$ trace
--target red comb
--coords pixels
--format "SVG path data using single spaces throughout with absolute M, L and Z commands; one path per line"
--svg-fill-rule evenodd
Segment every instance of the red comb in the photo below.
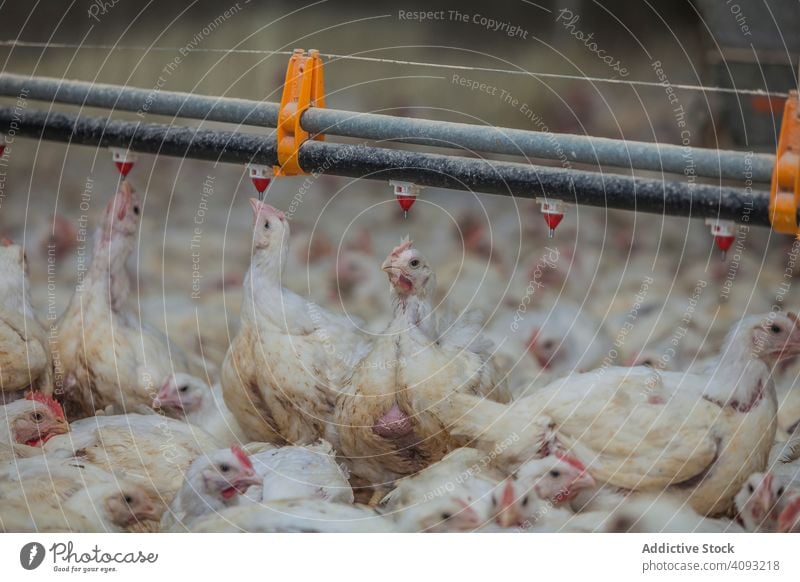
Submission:
M 400 244 L 391 251 L 390 256 L 399 256 L 400 254 L 413 246 L 413 241 L 410 240 L 408 236 L 407 236 L 402 239 Z
M 38 391 L 31 391 L 26 394 L 26 399 L 29 400 L 36 401 L 45 405 L 53 412 L 56 417 L 64 419 L 65 417 L 63 409 L 59 402 L 53 398 Z
M 555 451 L 555 456 L 559 459 L 567 463 L 577 469 L 582 471 L 586 470 L 585 466 L 575 457 L 568 455 L 561 451 Z
M 249 469 L 253 469 L 252 463 L 249 457 L 245 451 L 237 445 L 231 446 L 231 450 L 234 455 L 245 467 Z

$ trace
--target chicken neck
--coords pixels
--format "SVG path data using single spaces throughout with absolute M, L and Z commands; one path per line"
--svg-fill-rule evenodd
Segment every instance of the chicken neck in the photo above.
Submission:
M 98 229 L 91 265 L 86 275 L 84 287 L 102 286 L 104 293 L 97 294 L 107 298 L 114 311 L 119 311 L 127 300 L 130 290 L 130 279 L 126 268 L 126 264 L 134 248 L 134 242 L 132 237 L 116 233 L 107 234 L 104 229 Z

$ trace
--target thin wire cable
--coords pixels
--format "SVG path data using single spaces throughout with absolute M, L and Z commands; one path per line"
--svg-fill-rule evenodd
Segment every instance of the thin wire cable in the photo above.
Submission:
M 352 55 L 320 53 L 322 57 L 334 60 L 347 60 L 388 64 L 493 73 L 554 79 L 621 85 L 664 88 L 664 84 L 659 82 L 608 78 L 496 68 L 393 59 Z M 293 51 L 275 51 L 263 49 L 186 48 L 156 46 L 150 47 L 91 44 L 78 45 L 65 43 L 50 43 L 12 40 L 1 40 L 0 47 L 23 48 L 103 50 L 159 52 L 157 51 L 209 53 L 244 54 L 292 56 Z M 772 92 L 761 89 L 744 89 L 686 84 L 669 84 L 672 88 L 680 90 L 740 95 L 764 96 L 788 98 L 788 92 Z

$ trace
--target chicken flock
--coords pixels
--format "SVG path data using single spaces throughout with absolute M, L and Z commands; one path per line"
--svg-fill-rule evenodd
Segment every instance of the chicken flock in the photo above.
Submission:
M 288 214 L 263 201 L 251 199 L 252 231 L 242 236 L 252 252 L 249 271 L 233 275 L 224 311 L 214 297 L 189 314 L 163 297 L 170 333 L 147 319 L 147 300 L 127 266 L 139 240 L 143 207 L 135 188 L 123 180 L 97 225 L 91 258 L 57 324 L 46 328 L 33 306 L 24 249 L 6 238 L 0 246 L 0 529 L 6 531 L 507 532 L 800 532 L 800 343 L 800 321 L 789 309 L 774 309 L 774 289 L 794 273 L 796 253 L 788 253 L 786 269 L 770 269 L 742 256 L 737 273 L 756 282 L 746 295 L 730 289 L 727 264 L 664 265 L 653 259 L 688 246 L 676 233 L 663 233 L 658 242 L 637 240 L 622 224 L 596 229 L 598 239 L 580 249 L 532 234 L 514 244 L 503 237 L 520 217 L 499 216 L 488 230 L 468 212 L 429 249 L 395 233 L 359 231 L 343 248 L 291 232 Z M 238 323 L 223 317 L 231 305 L 241 306 Z M 611 244 L 611 268 L 601 251 Z M 297 278 L 304 269 L 311 286 Z

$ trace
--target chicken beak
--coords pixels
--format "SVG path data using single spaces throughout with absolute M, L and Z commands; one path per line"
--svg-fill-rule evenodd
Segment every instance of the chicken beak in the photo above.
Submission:
M 591 489 L 595 488 L 597 484 L 594 479 L 588 472 L 584 471 L 571 483 L 570 488 L 571 492 L 576 492 L 580 490 L 587 489 Z
M 241 492 L 245 491 L 251 486 L 258 485 L 262 485 L 263 481 L 262 477 L 253 471 L 251 472 L 244 473 L 236 479 L 234 484 L 235 488 Z
M 381 264 L 381 269 L 386 272 L 394 273 L 400 271 L 400 268 L 393 263 L 393 257 L 389 257 Z
M 774 504 L 771 491 L 773 478 L 772 474 L 767 473 L 759 485 L 755 494 L 754 503 L 753 515 L 756 519 L 761 520 L 765 519 L 771 511 Z
M 519 525 L 521 520 L 518 515 L 515 504 L 515 495 L 513 485 L 509 481 L 505 486 L 502 493 L 499 505 L 499 510 L 496 517 L 496 521 L 501 527 L 506 528 Z
M 51 435 L 56 435 L 65 434 L 69 432 L 70 428 L 69 424 L 66 419 L 62 418 L 56 418 L 53 425 L 49 428 L 48 433 Z
M 458 512 L 456 516 L 457 520 L 456 521 L 459 529 L 463 531 L 468 530 L 473 530 L 481 526 L 481 521 L 476 511 L 467 503 L 459 499 L 458 503 L 463 509 Z
M 154 520 L 160 520 L 162 516 L 162 512 L 160 511 L 158 506 L 154 503 L 151 502 L 146 505 L 140 510 L 136 512 L 136 516 L 139 521 Z

